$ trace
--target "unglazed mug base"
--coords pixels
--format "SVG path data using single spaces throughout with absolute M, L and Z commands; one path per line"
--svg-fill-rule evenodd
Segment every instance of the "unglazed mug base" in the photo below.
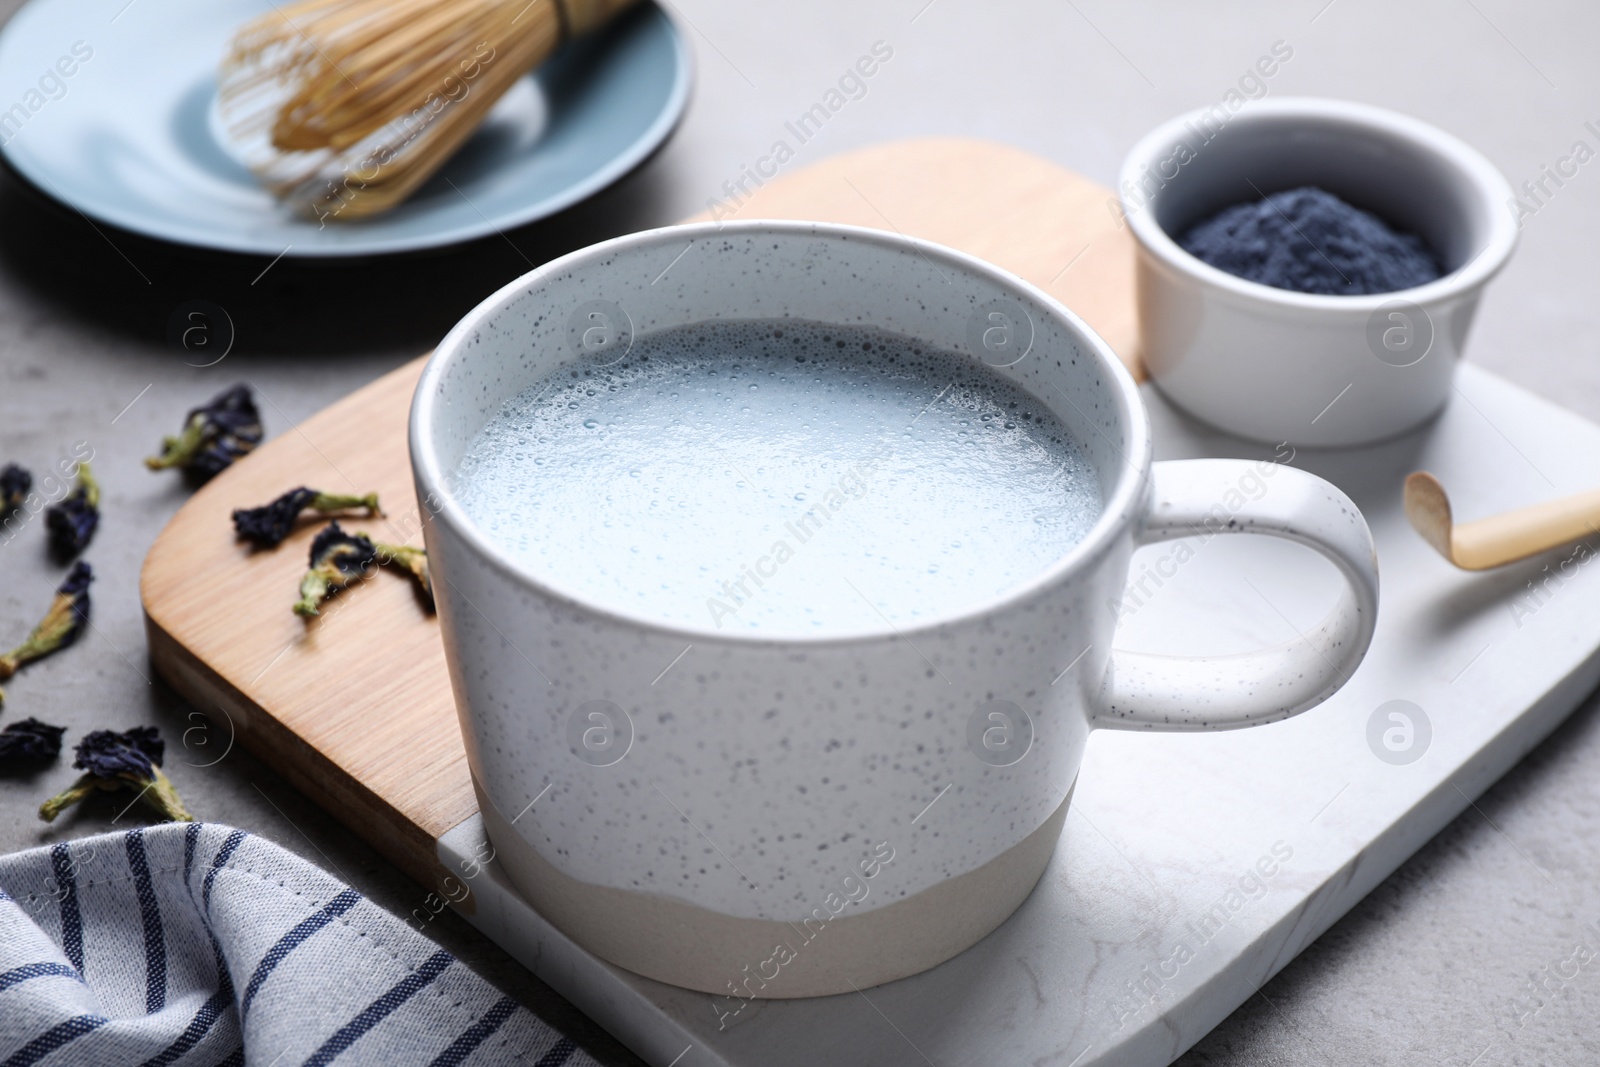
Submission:
M 791 922 L 728 916 L 667 896 L 588 884 L 566 875 L 536 852 L 492 803 L 474 776 L 473 782 L 488 837 L 510 880 L 532 907 L 580 945 L 607 962 L 652 979 L 703 992 L 753 999 L 805 998 L 851 992 L 920 973 L 963 952 L 1004 922 L 1030 895 L 1054 853 L 1075 786 L 1075 779 L 1058 808 L 1037 829 L 987 863 L 889 904 L 852 915 L 849 907 L 823 924 L 799 915 Z M 894 886 L 892 861 L 868 885 L 881 892 Z M 779 958 L 778 946 L 790 951 Z

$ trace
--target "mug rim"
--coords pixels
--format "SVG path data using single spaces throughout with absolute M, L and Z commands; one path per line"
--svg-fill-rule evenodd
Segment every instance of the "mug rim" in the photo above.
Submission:
M 1302 312 L 1345 313 L 1367 316 L 1395 300 L 1435 304 L 1481 288 L 1504 267 L 1515 247 L 1519 229 L 1505 205 L 1514 194 L 1507 180 L 1483 154 L 1460 138 L 1422 120 L 1386 108 L 1333 98 L 1293 96 L 1258 100 L 1230 118 L 1224 130 L 1270 119 L 1301 117 L 1319 123 L 1340 122 L 1406 142 L 1456 171 L 1472 186 L 1489 222 L 1489 236 L 1481 249 L 1466 263 L 1422 285 L 1379 293 L 1352 295 L 1304 293 L 1244 279 L 1213 266 L 1184 250 L 1154 217 L 1160 190 L 1135 212 L 1127 211 L 1126 189 L 1137 186 L 1141 167 L 1154 167 L 1169 146 L 1185 138 L 1186 124 L 1212 112 L 1210 107 L 1195 108 L 1165 121 L 1145 135 L 1131 148 L 1120 169 L 1118 195 L 1124 217 L 1141 248 L 1169 268 L 1234 298 Z
M 1137 518 L 1145 502 L 1153 448 L 1148 414 L 1130 372 L 1103 338 L 1058 300 L 1014 274 L 978 258 L 934 242 L 864 227 L 832 223 L 760 219 L 679 224 L 634 232 L 583 247 L 546 262 L 497 289 L 466 314 L 438 344 L 417 380 L 408 422 L 409 453 L 425 521 L 442 522 L 482 560 L 516 585 L 608 622 L 657 635 L 740 647 L 777 646 L 818 648 L 892 642 L 989 617 L 1032 598 L 1088 568 Z M 821 634 L 726 631 L 609 606 L 577 593 L 513 562 L 471 519 L 447 482 L 436 447 L 438 386 L 448 367 L 467 356 L 466 340 L 519 297 L 532 293 L 551 275 L 587 268 L 617 253 L 638 247 L 731 235 L 828 238 L 906 250 L 1020 293 L 1059 320 L 1100 366 L 1109 400 L 1116 407 L 1125 440 L 1111 443 L 1126 461 L 1116 465 L 1116 481 L 1090 531 L 1052 562 L 1009 589 L 916 624 Z M 1043 399 L 1021 380 L 1006 379 L 1038 399 Z

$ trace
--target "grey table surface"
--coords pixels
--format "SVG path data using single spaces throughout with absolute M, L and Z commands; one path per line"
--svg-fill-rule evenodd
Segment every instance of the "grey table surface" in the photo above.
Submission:
M 95 630 L 75 648 L 14 678 L 2 722 L 30 714 L 82 730 L 156 723 L 170 742 L 169 771 L 195 813 L 267 836 L 332 871 L 378 902 L 401 913 L 420 905 L 424 891 L 240 748 L 212 765 L 227 738 L 152 676 L 136 590 L 142 554 L 188 492 L 177 476 L 147 473 L 139 462 L 195 402 L 240 379 L 259 390 L 270 434 L 283 433 L 321 407 L 432 346 L 462 313 L 503 282 L 570 248 L 700 211 L 878 40 L 893 47 L 893 59 L 803 148 L 791 167 L 889 138 L 962 134 L 1008 141 L 1110 185 L 1125 150 L 1146 130 L 1175 112 L 1219 100 L 1279 40 L 1294 54 L 1264 85 L 1270 95 L 1330 95 L 1393 107 L 1435 123 L 1477 145 L 1517 187 L 1584 143 L 1600 150 L 1600 67 L 1600 6 L 1580 2 L 1516 4 L 1508 0 L 1304 0 L 1287 3 L 935 0 L 769 2 L 674 0 L 699 61 L 695 95 L 682 129 L 662 152 L 618 186 L 555 219 L 437 254 L 343 266 L 266 261 L 179 249 L 90 224 L 7 175 L 0 176 L 0 457 L 46 469 L 88 441 L 105 487 L 104 523 L 88 556 L 97 567 Z M 1181 1064 L 1310 1065 L 1331 1063 L 1588 1064 L 1600 1061 L 1600 963 L 1600 809 L 1600 702 L 1590 697 L 1558 732 L 1190 1052 Z M 1532 206 L 1517 255 L 1486 296 L 1468 358 L 1591 418 L 1600 419 L 1600 302 L 1594 295 L 1600 234 L 1600 163 L 1588 163 Z M 609 1064 L 639 1063 L 633 1055 L 449 912 L 427 933 Z M 33 816 L 38 801 L 73 778 L 67 760 L 32 778 L 0 780 L 0 851 L 126 827 L 142 816 L 108 797 L 48 828 Z M 41 527 L 0 544 L 0 643 L 21 638 L 62 573 L 45 557 Z M 209 369 L 165 339 L 172 312 L 193 298 L 224 306 L 238 329 L 233 352 Z

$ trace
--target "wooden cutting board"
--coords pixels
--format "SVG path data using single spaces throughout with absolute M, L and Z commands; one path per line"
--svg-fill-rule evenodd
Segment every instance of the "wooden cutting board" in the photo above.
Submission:
M 271 440 L 195 493 L 162 531 L 147 556 L 140 581 L 151 660 L 163 678 L 198 709 L 230 722 L 238 740 L 390 860 L 429 888 L 439 886 L 438 838 L 477 813 L 436 621 L 420 607 L 408 578 L 383 572 L 338 596 L 317 620 L 304 621 L 290 610 L 318 522 L 308 521 L 276 551 L 254 552 L 232 538 L 231 510 L 259 505 L 300 484 L 331 492 L 379 493 L 387 515 L 341 523 L 383 542 L 421 544 L 420 523 L 408 461 L 406 429 L 411 396 L 424 361 L 418 358 Z M 1138 374 L 1139 347 L 1133 293 L 1134 245 L 1112 210 L 1113 192 L 1054 164 L 1007 146 L 975 140 L 919 139 L 878 146 L 827 159 L 764 184 L 726 217 L 804 219 L 866 226 L 937 241 L 1007 268 L 1059 299 L 1089 322 Z

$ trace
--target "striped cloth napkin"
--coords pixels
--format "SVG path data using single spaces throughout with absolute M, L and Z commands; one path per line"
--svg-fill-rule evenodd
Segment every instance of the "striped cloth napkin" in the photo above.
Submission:
M 595 1061 L 400 920 L 293 854 L 245 832 L 214 824 L 165 824 L 0 856 L 0 1067 L 93 1067 L 250 1065 L 523 1065 L 527 1067 L 594 1067 Z

